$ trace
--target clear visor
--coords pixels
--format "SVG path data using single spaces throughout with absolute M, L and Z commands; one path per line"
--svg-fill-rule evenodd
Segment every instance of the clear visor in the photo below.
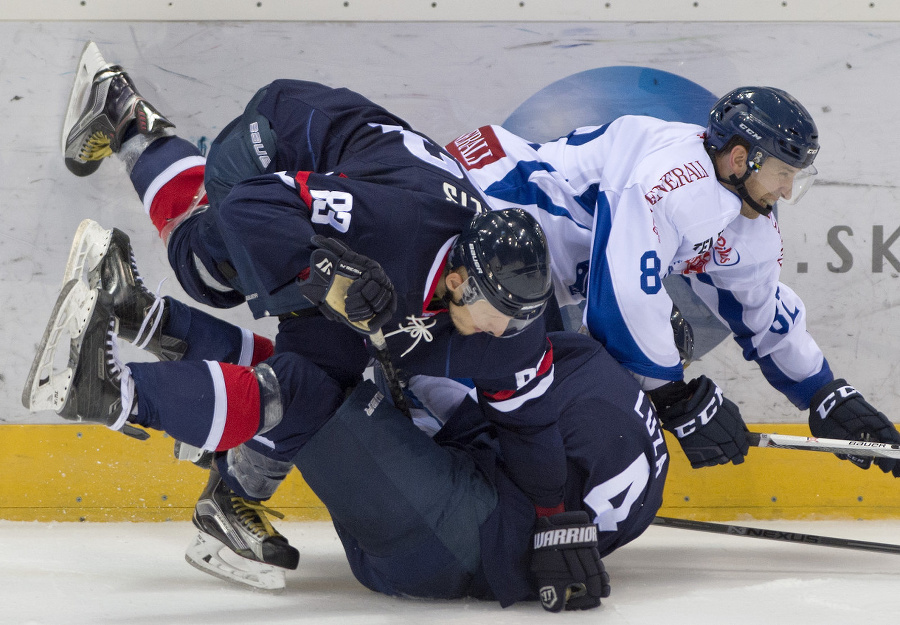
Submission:
M 544 304 L 536 305 L 532 311 L 523 311 L 521 318 L 507 315 L 495 308 L 489 301 L 474 278 L 469 276 L 462 286 L 462 301 L 470 315 L 477 331 L 482 331 L 497 337 L 508 337 L 519 333 L 537 319 L 544 308 Z
M 789 204 L 796 204 L 813 184 L 817 171 L 813 164 L 803 169 L 793 167 L 774 157 L 764 159 L 761 166 L 754 165 L 751 174 L 765 193 L 761 200 L 770 206 L 779 201 Z

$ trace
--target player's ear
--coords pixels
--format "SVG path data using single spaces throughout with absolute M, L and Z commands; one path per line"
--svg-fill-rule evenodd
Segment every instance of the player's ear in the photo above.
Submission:
M 733 173 L 739 177 L 742 177 L 746 171 L 748 164 L 748 158 L 749 154 L 746 148 L 741 145 L 735 145 L 729 153 L 729 165 Z
M 459 288 L 463 283 L 465 279 L 459 270 L 449 270 L 445 278 L 445 283 L 448 290 L 452 292 Z

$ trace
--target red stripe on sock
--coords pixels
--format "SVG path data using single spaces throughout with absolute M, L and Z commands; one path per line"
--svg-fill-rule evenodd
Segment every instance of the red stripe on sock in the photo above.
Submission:
M 253 336 L 254 344 L 252 360 L 252 364 L 254 366 L 267 359 L 274 354 L 274 344 L 270 339 L 254 334 Z
M 259 429 L 260 423 L 260 393 L 257 379 L 251 367 L 245 367 L 223 363 L 219 363 L 225 381 L 227 401 L 227 410 L 225 427 L 221 438 L 217 447 L 217 451 L 226 450 L 237 446 L 253 437 Z
M 193 205 L 206 203 L 205 195 L 199 202 L 195 202 L 196 196 L 203 183 L 205 168 L 203 165 L 190 168 L 178 174 L 158 191 L 152 201 L 149 211 L 150 218 L 162 237 L 165 226 L 169 221 L 179 218 Z

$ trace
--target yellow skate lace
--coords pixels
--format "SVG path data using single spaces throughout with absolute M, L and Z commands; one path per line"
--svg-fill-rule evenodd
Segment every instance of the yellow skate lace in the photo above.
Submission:
M 80 157 L 86 161 L 96 161 L 111 156 L 113 153 L 110 146 L 110 138 L 102 131 L 98 130 L 91 135 L 86 141 L 80 152 Z
M 233 510 L 243 526 L 247 528 L 255 535 L 261 537 L 276 537 L 281 535 L 274 528 L 266 516 L 266 512 L 280 519 L 284 519 L 284 514 L 274 510 L 258 502 L 254 502 L 246 500 L 238 496 L 232 496 L 231 499 Z

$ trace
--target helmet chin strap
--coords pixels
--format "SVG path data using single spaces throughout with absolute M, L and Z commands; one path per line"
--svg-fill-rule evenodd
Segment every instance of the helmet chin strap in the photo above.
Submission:
M 448 310 L 452 307 L 463 308 L 464 304 L 462 300 L 457 301 L 453 299 L 453 294 L 448 290 L 446 294 L 440 299 L 441 305 Z
M 764 206 L 755 201 L 750 195 L 746 188 L 745 184 L 752 172 L 749 163 L 745 173 L 742 177 L 738 178 L 733 172 L 727 180 L 719 174 L 716 160 L 713 153 L 710 154 L 713 163 L 713 167 L 717 180 L 722 183 L 729 184 L 734 187 L 736 192 L 742 200 L 750 206 L 754 210 L 763 216 L 768 216 L 772 211 L 775 206 Z
M 755 201 L 750 195 L 746 188 L 745 183 L 749 177 L 751 172 L 749 167 L 746 174 L 739 178 L 733 173 L 726 182 L 734 186 L 736 191 L 740 198 L 754 210 L 763 216 L 767 216 L 774 210 L 772 205 L 764 206 Z

